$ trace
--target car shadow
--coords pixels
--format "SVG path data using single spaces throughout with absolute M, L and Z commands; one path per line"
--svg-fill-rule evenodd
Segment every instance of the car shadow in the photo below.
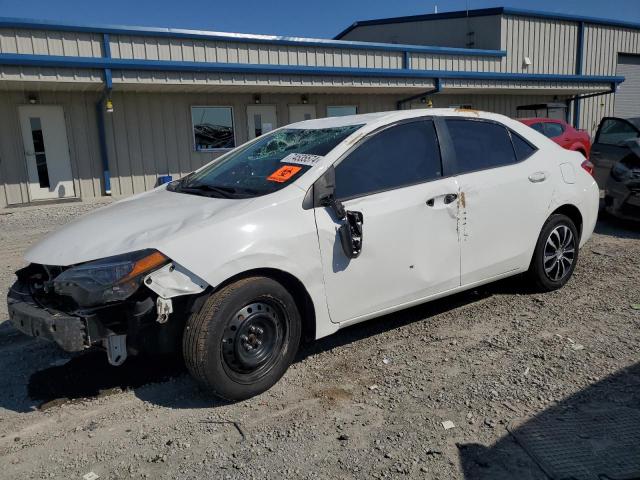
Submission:
M 17 365 L 11 376 L 0 376 L 0 407 L 17 412 L 27 412 L 37 408 L 44 409 L 63 403 L 102 397 L 124 391 L 133 391 L 136 396 L 151 403 L 171 408 L 209 408 L 222 404 L 200 389 L 187 373 L 183 362 L 175 356 L 132 356 L 120 367 L 110 366 L 103 351 L 91 351 L 75 354 L 68 354 L 59 350 L 52 344 L 25 336 L 13 329 L 7 321 L 0 324 L 0 359 L 4 357 L 4 363 Z M 432 316 L 482 300 L 494 295 L 528 293 L 525 282 L 516 277 L 397 312 L 346 328 L 328 337 L 302 345 L 294 361 L 299 362 L 311 356 L 362 340 L 417 321 L 427 321 Z
M 598 219 L 594 232 L 603 235 L 612 236 L 617 238 L 634 239 L 640 239 L 640 220 L 636 221 L 622 219 L 609 215 L 602 209 L 599 214 Z
M 460 464 L 466 480 L 548 479 L 585 480 L 623 479 L 631 480 L 640 478 L 640 363 L 636 363 L 585 388 L 524 421 L 514 421 L 508 427 L 508 433 L 491 446 L 476 444 L 458 444 Z

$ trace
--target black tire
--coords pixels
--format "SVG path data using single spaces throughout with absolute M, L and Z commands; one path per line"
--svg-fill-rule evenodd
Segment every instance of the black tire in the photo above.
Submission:
M 193 313 L 187 322 L 183 338 L 183 353 L 188 370 L 201 385 L 218 397 L 231 401 L 243 400 L 263 392 L 275 384 L 286 371 L 296 355 L 299 346 L 301 333 L 301 318 L 293 297 L 280 283 L 268 277 L 248 277 L 230 284 L 211 294 L 203 304 L 199 311 Z
M 580 236 L 574 222 L 567 216 L 560 214 L 553 214 L 546 221 L 539 236 L 528 272 L 528 276 L 536 290 L 545 292 L 559 289 L 570 279 L 578 260 Z M 556 245 L 560 245 L 557 249 L 553 249 Z

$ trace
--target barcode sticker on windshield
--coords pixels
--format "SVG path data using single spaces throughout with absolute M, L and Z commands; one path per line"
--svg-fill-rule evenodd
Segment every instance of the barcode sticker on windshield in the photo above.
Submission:
M 280 163 L 288 163 L 305 165 L 312 166 L 316 164 L 319 160 L 324 157 L 316 155 L 311 154 L 295 153 L 291 153 L 282 159 Z

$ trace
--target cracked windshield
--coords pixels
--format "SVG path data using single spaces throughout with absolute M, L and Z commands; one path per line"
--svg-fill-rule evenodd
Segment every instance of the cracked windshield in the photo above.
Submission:
M 355 131 L 363 125 L 349 125 L 339 127 L 320 129 L 283 129 L 264 136 L 255 142 L 230 153 L 202 170 L 186 177 L 182 180 L 171 185 L 170 189 L 178 192 L 228 198 L 244 198 L 263 195 L 277 191 L 301 176 L 319 160 Z

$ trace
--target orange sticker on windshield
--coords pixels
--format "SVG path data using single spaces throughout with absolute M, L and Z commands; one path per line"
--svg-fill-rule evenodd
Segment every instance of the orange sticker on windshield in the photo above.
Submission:
M 287 165 L 280 168 L 271 174 L 266 180 L 282 183 L 286 182 L 303 168 L 299 166 L 295 166 Z

